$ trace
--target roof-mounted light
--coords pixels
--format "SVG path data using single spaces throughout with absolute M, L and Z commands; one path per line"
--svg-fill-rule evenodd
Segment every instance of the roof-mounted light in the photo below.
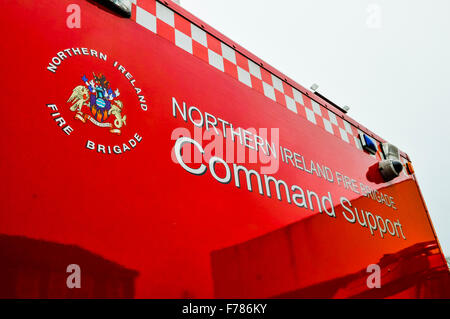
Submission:
M 315 83 L 313 84 L 312 84 L 310 88 L 313 92 L 317 91 L 317 90 L 319 87 L 319 85 Z
M 383 154 L 385 159 L 398 160 L 398 161 L 400 160 L 400 156 L 399 149 L 395 146 L 389 143 L 384 143 L 382 144 L 382 148 Z
M 337 104 L 332 101 L 317 91 L 319 87 L 319 85 L 315 83 L 313 84 L 312 84 L 310 88 L 313 93 L 318 96 L 326 102 L 329 103 L 339 110 L 344 113 L 346 113 L 348 112 L 350 108 L 346 105 L 342 107 L 337 105 Z
M 390 181 L 399 176 L 400 172 L 403 170 L 403 166 L 401 162 L 397 160 L 393 160 L 389 159 L 390 160 L 383 160 L 379 162 L 379 170 L 385 182 L 386 182 Z
M 403 170 L 403 166 L 400 160 L 400 154 L 399 149 L 395 146 L 389 143 L 382 143 L 381 148 L 385 159 L 379 162 L 379 169 L 381 174 L 383 178 L 386 182 L 391 180 L 399 176 L 400 172 Z
M 131 17 L 132 5 L 130 0 L 95 0 L 99 3 L 111 10 L 118 13 L 123 16 L 129 18 Z
M 360 133 L 359 136 L 363 149 L 373 155 L 377 153 L 377 146 L 376 141 L 367 135 L 363 133 Z
M 405 165 L 407 173 L 410 175 L 414 174 L 414 170 L 413 166 L 411 162 L 407 162 Z

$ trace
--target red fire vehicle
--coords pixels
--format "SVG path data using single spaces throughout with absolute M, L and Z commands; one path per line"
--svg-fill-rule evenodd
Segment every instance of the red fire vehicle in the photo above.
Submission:
M 133 0 L 130 8 L 120 1 L 52 0 L 41 1 L 21 0 L 3 2 L 1 16 L 2 96 L 0 216 L 0 298 L 116 297 L 123 298 L 366 298 L 422 298 L 449 297 L 449 271 L 416 180 L 409 156 L 349 117 L 344 110 L 322 96 L 304 88 L 171 1 Z

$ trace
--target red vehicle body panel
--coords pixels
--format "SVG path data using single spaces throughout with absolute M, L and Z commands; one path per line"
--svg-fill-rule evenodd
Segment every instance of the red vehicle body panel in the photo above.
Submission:
M 136 5 L 132 19 L 122 18 L 90 1 L 21 1 L 4 2 L 0 22 L 4 36 L 0 45 L 3 63 L 1 83 L 3 124 L 1 133 L 0 264 L 0 297 L 250 298 L 340 298 L 361 297 L 424 298 L 449 296 L 449 272 L 414 176 L 404 174 L 388 183 L 382 182 L 375 168 L 380 158 L 371 156 L 267 97 L 177 46 L 162 35 L 165 27 L 157 20 L 158 33 L 153 33 L 136 23 Z M 305 162 L 323 163 L 333 174 L 333 183 L 299 168 L 278 154 L 279 166 L 272 177 L 314 192 L 321 198 L 329 195 L 328 211 L 334 209 L 335 217 L 296 205 L 282 194 L 278 201 L 274 187 L 271 197 L 259 193 L 254 180 L 252 193 L 241 178 L 241 188 L 235 187 L 235 176 L 227 183 L 220 183 L 212 174 L 207 157 L 189 167 L 198 168 L 203 163 L 208 171 L 200 177 L 190 173 L 172 158 L 179 131 L 191 136 L 205 147 L 210 141 L 200 140 L 192 122 L 183 120 L 181 112 L 183 102 L 233 124 L 234 128 L 278 128 L 279 137 L 275 144 L 303 155 Z M 84 85 L 82 76 L 93 79 L 93 73 L 104 75 L 113 90 L 119 89 L 126 121 L 117 134 L 85 117 L 85 123 L 76 119 L 68 101 L 75 87 Z M 397 235 L 382 234 L 344 219 L 341 197 L 347 198 L 352 207 L 402 224 L 396 227 Z M 396 209 L 337 183 L 336 172 L 394 198 Z M 78 290 L 66 287 L 67 267 L 71 263 L 81 267 L 82 285 Z M 375 263 L 381 267 L 381 288 L 369 289 L 366 283 L 367 266 Z M 66 8 L 73 2 L 81 7 L 81 28 L 68 29 Z M 202 22 L 174 4 L 170 4 L 180 25 L 187 21 L 201 26 Z M 314 98 L 321 105 L 378 140 L 384 141 L 319 98 Z M 231 41 L 204 24 L 207 33 L 232 47 Z M 59 51 L 67 54 L 54 71 L 47 69 Z M 304 94 L 306 105 L 313 94 L 290 80 L 285 80 Z M 265 164 L 245 162 L 240 164 L 258 172 Z M 219 163 L 215 167 L 218 177 L 226 176 L 226 166 Z M 235 50 L 258 63 L 262 62 L 238 46 Z M 151 11 L 156 2 L 148 0 L 137 3 Z M 264 70 L 285 79 L 282 75 L 263 62 Z M 98 144 L 105 145 L 107 155 L 98 150 Z M 121 154 L 114 154 L 114 144 L 121 148 Z M 174 108 L 174 98 L 181 109 Z M 200 136 L 208 130 L 203 125 Z M 201 155 L 195 147 L 192 154 Z M 192 116 L 201 121 L 195 111 Z M 63 131 L 69 125 L 73 131 Z M 81 49 L 76 55 L 72 48 Z

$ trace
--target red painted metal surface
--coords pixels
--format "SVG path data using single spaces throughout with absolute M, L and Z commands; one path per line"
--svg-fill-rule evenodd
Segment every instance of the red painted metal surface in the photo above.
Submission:
M 41 2 L 23 0 L 3 4 L 1 30 L 7 30 L 0 45 L 3 64 L 1 83 L 3 89 L 1 146 L 0 261 L 0 297 L 93 297 L 206 298 L 221 297 L 258 298 L 309 297 L 338 298 L 361 297 L 448 297 L 449 274 L 417 185 L 413 177 L 404 175 L 388 183 L 382 183 L 374 170 L 377 160 L 290 111 L 131 21 L 117 16 L 90 2 L 52 0 Z M 279 128 L 279 145 L 303 155 L 306 164 L 312 161 L 329 167 L 334 177 L 332 182 L 297 168 L 289 160 L 280 162 L 273 178 L 331 198 L 325 208 L 335 211 L 335 217 L 314 210 L 298 207 L 283 194 L 278 201 L 274 187 L 270 196 L 258 194 L 258 186 L 253 179 L 253 192 L 249 191 L 242 175 L 240 188 L 236 187 L 236 177 L 232 176 L 227 184 L 219 183 L 211 173 L 211 167 L 201 176 L 193 175 L 171 159 L 177 137 L 172 134 L 182 129 L 195 137 L 193 122 L 182 120 L 180 112 L 174 117 L 173 97 L 181 107 L 183 102 L 231 123 L 235 128 Z M 126 124 L 120 127 L 120 135 L 113 132 L 114 114 L 100 126 L 87 117 L 92 110 L 84 110 L 84 123 L 77 118 L 68 101 L 75 87 L 84 85 L 83 76 L 93 80 L 93 73 L 104 75 L 113 90 L 119 89 L 122 115 L 126 115 Z M 347 221 L 340 197 L 347 198 L 346 206 L 401 223 L 394 236 L 376 231 L 372 235 L 367 227 Z M 394 198 L 396 209 L 361 194 L 359 186 L 353 191 L 336 180 L 337 172 Z M 67 29 L 66 8 L 69 3 L 78 3 L 82 11 L 82 29 Z M 73 290 L 66 286 L 68 264 L 78 264 L 82 270 L 82 288 Z M 381 267 L 381 288 L 368 289 L 366 283 L 370 263 Z M 59 51 L 67 55 L 52 73 L 47 67 Z M 223 164 L 216 165 L 217 176 L 225 177 L 227 166 L 233 173 L 233 163 Z M 241 163 L 259 172 L 264 163 Z M 195 168 L 209 164 L 206 156 L 201 163 L 187 165 Z M 114 154 L 114 145 L 119 145 L 122 154 Z M 206 149 L 207 141 L 196 139 Z

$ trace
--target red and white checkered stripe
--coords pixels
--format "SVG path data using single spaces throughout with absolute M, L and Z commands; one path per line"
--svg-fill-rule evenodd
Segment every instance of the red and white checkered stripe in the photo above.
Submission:
M 360 131 L 354 126 L 278 77 L 218 39 L 202 29 L 160 2 L 153 0 L 132 0 L 133 6 L 132 19 L 145 28 L 165 38 L 187 52 L 203 60 L 218 70 L 228 74 L 245 85 L 256 90 L 267 97 L 284 106 L 291 111 L 305 118 L 311 122 L 344 141 L 362 150 L 358 135 Z M 379 151 L 374 157 L 381 158 Z

